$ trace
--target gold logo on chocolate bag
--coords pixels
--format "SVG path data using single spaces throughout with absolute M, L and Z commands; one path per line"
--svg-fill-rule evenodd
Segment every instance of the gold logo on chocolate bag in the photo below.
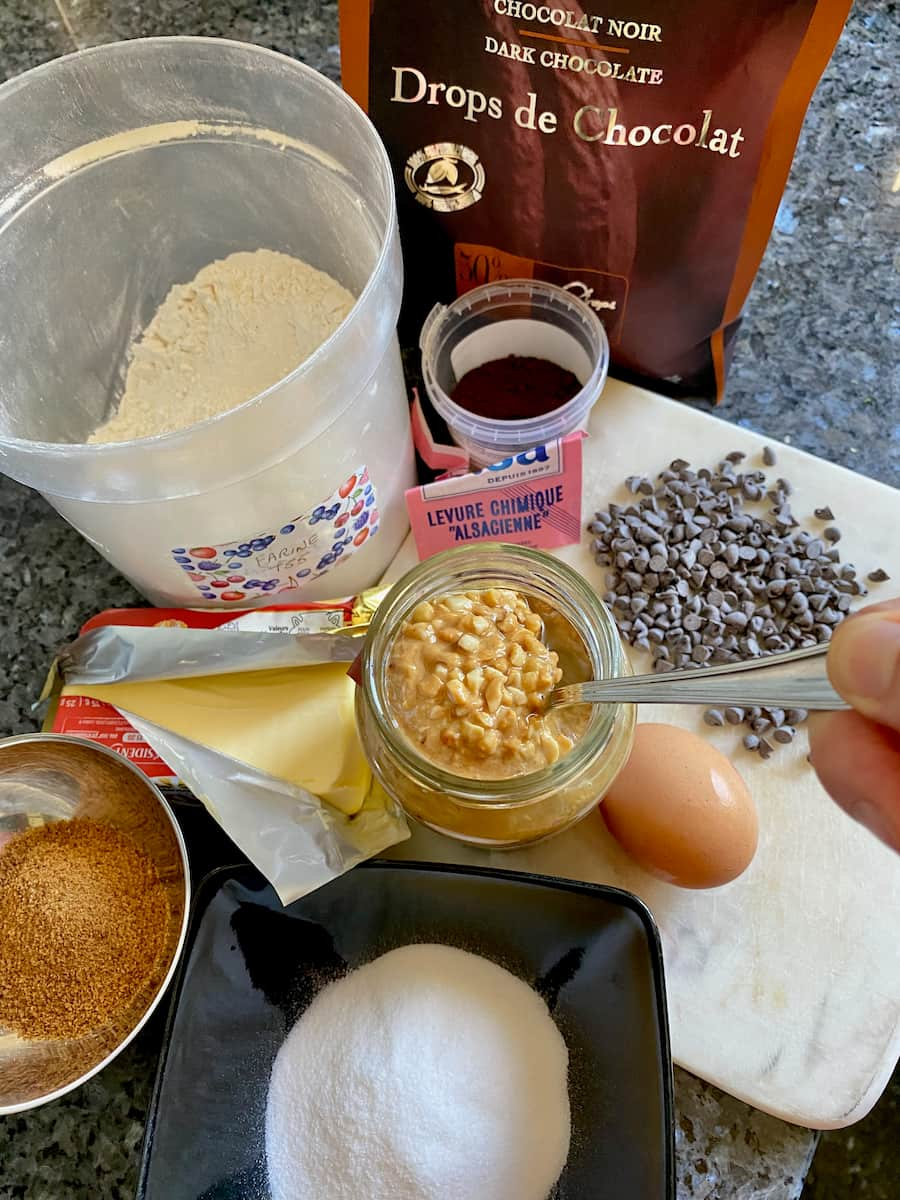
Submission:
M 438 212 L 456 212 L 470 207 L 482 198 L 485 184 L 485 170 L 476 153 L 467 147 L 456 143 L 442 142 L 427 145 L 409 157 L 404 170 L 405 182 L 417 201 L 426 207 Z

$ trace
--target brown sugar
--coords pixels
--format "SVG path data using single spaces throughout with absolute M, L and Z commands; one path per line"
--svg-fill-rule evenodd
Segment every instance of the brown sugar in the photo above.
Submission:
M 0 1026 L 31 1040 L 81 1037 L 100 1028 L 128 1008 L 151 981 L 165 942 L 170 909 L 166 893 L 152 860 L 130 839 L 112 826 L 90 819 L 77 818 L 44 825 L 17 835 L 0 851 Z

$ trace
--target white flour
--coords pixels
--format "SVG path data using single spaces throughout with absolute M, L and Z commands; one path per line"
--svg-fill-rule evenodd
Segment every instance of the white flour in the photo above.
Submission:
M 542 999 L 528 985 L 484 958 L 442 945 L 411 945 L 391 952 L 326 988 L 306 1011 L 280 1048 L 271 1075 L 266 1121 L 266 1151 L 272 1200 L 546 1200 L 565 1163 L 570 1142 L 570 1111 L 567 1087 L 568 1051 Z
M 289 255 L 265 249 L 239 252 L 205 266 L 190 283 L 174 286 L 132 350 L 123 396 L 117 412 L 88 438 L 93 443 L 122 441 L 176 431 L 234 408 L 283 378 L 314 352 L 338 327 L 354 305 L 354 297 L 330 276 Z

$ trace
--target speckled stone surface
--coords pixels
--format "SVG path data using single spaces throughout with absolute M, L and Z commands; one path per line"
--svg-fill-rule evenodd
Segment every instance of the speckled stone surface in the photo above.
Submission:
M 61 14 L 51 0 L 4 0 L 0 5 L 0 80 L 13 76 L 51 58 L 68 53 L 77 48 L 75 41 L 66 27 Z
M 900 258 L 900 177 L 896 68 L 900 15 L 897 5 L 883 0 L 858 0 L 810 107 L 768 250 L 749 298 L 720 415 L 763 433 L 772 433 L 809 452 L 895 485 L 900 484 L 900 310 L 897 305 Z
M 230 0 L 168 0 L 147 4 L 126 0 L 61 0 L 69 25 L 80 45 L 91 45 L 129 38 L 183 34 L 224 37 L 256 43 L 306 62 L 336 81 L 341 77 L 338 41 L 337 0 L 298 0 L 294 3 L 262 0 L 235 3 Z
M 896 107 L 888 82 L 900 41 L 896 5 L 885 0 L 858 0 L 843 38 L 810 109 L 777 225 L 750 299 L 721 416 L 894 484 L 900 482 L 900 327 L 895 300 L 900 193 L 891 191 L 897 167 Z M 0 736 L 38 727 L 30 708 L 54 650 L 99 608 L 139 602 L 138 594 L 40 499 L 16 484 L 0 481 Z M 0 1200 L 114 1200 L 134 1196 L 141 1137 L 164 1020 L 158 1012 L 133 1045 L 104 1072 L 71 1096 L 31 1113 L 0 1119 Z M 146 5 L 115 0 L 0 0 L 0 78 L 79 47 L 127 37 L 177 33 L 223 36 L 253 41 L 300 58 L 337 79 L 339 70 L 335 0 L 297 0 L 286 3 L 166 0 Z M 816 1141 L 811 1134 L 757 1112 L 680 1071 L 676 1073 L 678 1200 L 798 1200 Z M 894 1198 L 900 1166 L 895 1124 L 900 1086 L 897 1081 L 870 1117 L 850 1131 L 825 1135 L 804 1192 L 804 1200 L 844 1200 L 848 1197 Z

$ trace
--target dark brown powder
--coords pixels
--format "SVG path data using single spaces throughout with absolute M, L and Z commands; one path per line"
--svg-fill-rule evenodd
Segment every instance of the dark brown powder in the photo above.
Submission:
M 503 358 L 488 361 L 467 372 L 459 381 L 452 394 L 453 401 L 467 411 L 495 420 L 522 420 L 544 415 L 560 408 L 581 390 L 581 384 L 572 372 L 550 361 L 538 357 L 510 355 Z
M 0 852 L 0 1028 L 11 1029 L 26 1039 L 76 1038 L 97 1030 L 128 1008 L 151 979 L 164 946 L 169 916 L 169 902 L 153 862 L 131 839 L 113 827 L 94 820 L 77 818 L 44 825 L 15 836 Z

